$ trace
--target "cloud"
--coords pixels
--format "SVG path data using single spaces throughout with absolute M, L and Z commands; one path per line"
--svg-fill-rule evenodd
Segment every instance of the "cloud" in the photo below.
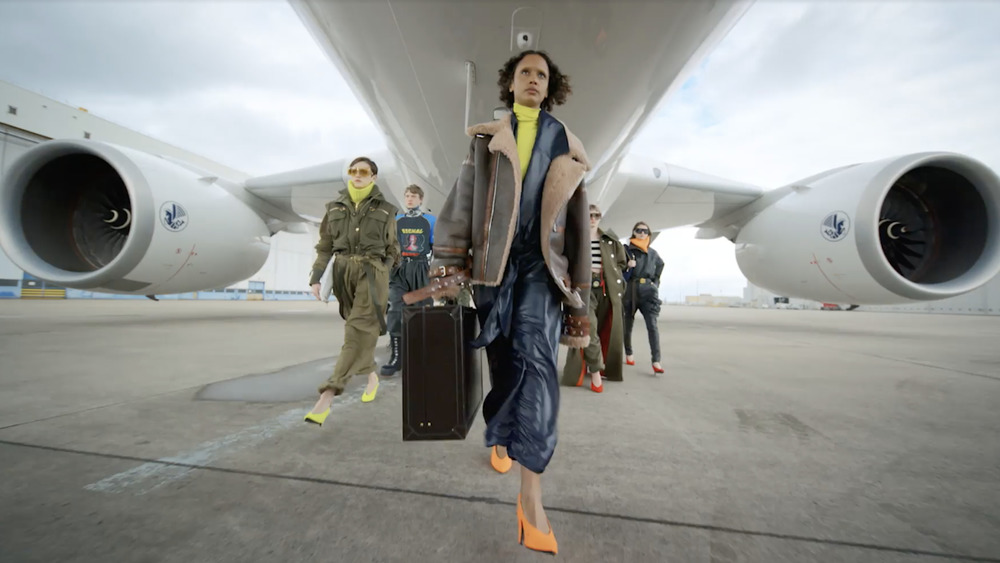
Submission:
M 664 272 L 661 277 L 660 296 L 668 302 L 683 302 L 686 296 L 707 293 L 715 295 L 741 296 L 747 280 L 739 272 L 732 243 L 724 239 L 694 240 L 695 228 L 677 228 L 664 231 L 658 235 L 652 246 L 659 254 L 664 262 Z
M 357 102 L 339 107 L 320 96 L 233 85 L 220 85 L 191 89 L 155 101 L 138 98 L 94 98 L 113 107 L 116 119 L 122 123 L 144 123 L 142 132 L 257 176 L 314 165 L 357 151 L 371 151 L 384 147 L 384 141 Z M 211 126 L 205 127 L 206 120 L 210 120 Z
M 357 150 L 372 150 L 384 147 L 384 140 L 342 78 L 300 22 L 290 6 L 283 2 L 149 2 L 88 2 L 48 0 L 44 2 L 0 1 L 0 51 L 19 54 L 6 59 L 0 78 L 74 106 L 86 107 L 91 113 L 257 176 L 312 165 Z
M 10 58 L 7 71 L 43 88 L 57 87 L 61 94 L 99 94 L 110 91 L 129 96 L 155 97 L 183 91 L 200 84 L 233 83 L 256 85 L 294 84 L 298 88 L 316 92 L 326 91 L 337 72 L 317 76 L 317 80 L 302 80 L 326 62 L 287 4 L 272 2 L 241 3 L 236 10 L 233 2 L 178 2 L 62 1 L 26 2 L 16 1 L 2 4 L 4 31 L 0 43 L 6 53 L 18 51 L 31 55 Z
M 805 4 L 756 3 L 672 103 L 666 104 L 639 137 L 633 150 L 695 169 L 773 187 L 843 164 L 877 159 L 901 153 L 928 150 L 954 150 L 979 158 L 996 167 L 1000 162 L 1000 145 L 994 140 L 1000 116 L 994 101 L 1000 91 L 1000 58 L 989 55 L 1000 51 L 1000 42 L 987 23 L 1000 18 L 1000 4 L 951 2 L 947 5 L 931 3 L 867 3 Z

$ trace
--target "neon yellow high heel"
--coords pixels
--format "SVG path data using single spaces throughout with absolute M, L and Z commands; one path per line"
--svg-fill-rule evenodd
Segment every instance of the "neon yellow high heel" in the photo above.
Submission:
M 377 382 L 375 387 L 370 395 L 366 392 L 363 393 L 361 401 L 366 403 L 374 400 L 378 390 L 379 386 L 379 382 Z
M 315 413 L 311 412 L 306 414 L 304 418 L 305 422 L 313 423 L 322 426 L 324 422 L 330 413 L 332 408 L 328 408 L 324 411 L 319 413 Z

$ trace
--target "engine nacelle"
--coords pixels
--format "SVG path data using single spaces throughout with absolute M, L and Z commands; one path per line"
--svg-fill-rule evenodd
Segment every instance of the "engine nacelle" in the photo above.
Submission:
M 994 172 L 978 161 L 952 153 L 920 153 L 832 170 L 778 190 L 773 197 L 784 196 L 766 206 L 741 229 L 735 240 L 738 265 L 751 282 L 774 292 L 826 302 L 861 304 L 890 304 L 941 299 L 959 295 L 980 287 L 1000 272 L 1000 180 Z
M 62 140 L 45 142 L 29 150 L 10 166 L 0 183 L 0 245 L 20 268 L 42 279 L 71 288 L 123 294 L 169 294 L 222 287 L 249 278 L 262 267 L 269 253 L 269 232 L 262 218 L 212 179 L 159 157 L 124 147 L 94 141 Z

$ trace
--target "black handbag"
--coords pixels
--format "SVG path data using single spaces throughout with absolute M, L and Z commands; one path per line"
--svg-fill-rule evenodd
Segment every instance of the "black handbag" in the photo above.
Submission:
M 457 304 L 437 306 L 405 306 L 402 312 L 401 353 L 403 398 L 402 403 L 403 441 L 430 440 L 456 440 L 465 439 L 482 402 L 483 395 L 482 374 L 482 349 L 475 349 L 470 345 L 478 335 L 479 327 L 475 309 Z

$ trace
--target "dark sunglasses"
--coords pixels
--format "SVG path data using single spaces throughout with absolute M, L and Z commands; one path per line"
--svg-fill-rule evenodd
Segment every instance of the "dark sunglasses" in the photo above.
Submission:
M 636 228 L 635 230 L 634 228 L 634 233 L 639 234 L 648 234 L 650 233 L 649 229 L 645 228 Z
M 593 218 L 597 218 L 599 219 L 603 216 L 599 213 L 590 213 L 590 217 Z

